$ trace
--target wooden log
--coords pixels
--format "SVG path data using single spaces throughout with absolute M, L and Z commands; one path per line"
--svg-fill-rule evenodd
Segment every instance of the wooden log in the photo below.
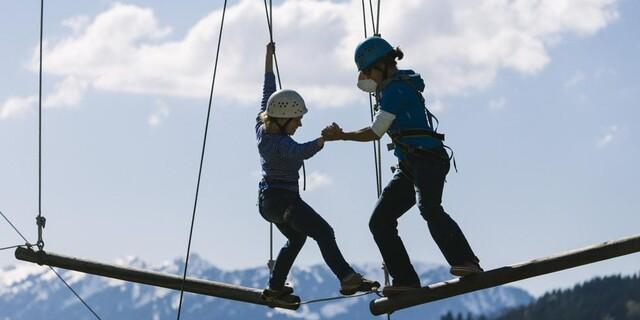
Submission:
M 297 310 L 299 306 L 300 298 L 293 295 L 287 296 L 280 299 L 267 301 L 261 298 L 262 290 L 212 281 L 189 278 L 185 281 L 179 276 L 147 271 L 139 269 L 99 263 L 87 260 L 19 247 L 15 252 L 15 257 L 20 260 L 95 275 L 131 282 L 177 290 L 181 290 L 184 284 L 184 291 L 199 294 L 238 301 L 266 306 Z
M 379 298 L 370 303 L 370 310 L 373 315 L 379 315 L 414 306 L 431 302 L 474 291 L 480 290 L 559 271 L 638 252 L 640 251 L 640 235 L 615 241 L 611 241 L 557 255 L 503 267 L 479 274 L 438 283 L 421 288 L 405 292 L 396 296 Z

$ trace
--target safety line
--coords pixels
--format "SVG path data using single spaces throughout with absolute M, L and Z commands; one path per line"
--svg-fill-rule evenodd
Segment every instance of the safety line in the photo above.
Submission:
M 84 305 L 97 319 L 102 320 L 98 314 L 88 305 L 72 287 L 63 279 L 61 275 L 56 272 L 53 267 L 49 266 L 48 266 L 51 271 L 58 277 L 73 294 L 81 301 Z
M 374 33 L 374 35 L 377 34 L 376 21 L 375 23 L 374 16 L 372 0 L 369 0 L 369 5 L 371 17 L 372 29 Z
M 371 292 L 367 292 L 353 295 L 349 296 L 336 296 L 332 297 L 315 299 L 311 300 L 304 301 L 297 304 L 298 305 L 312 304 L 315 303 L 331 301 L 338 300 L 350 299 L 368 295 L 372 294 L 376 294 L 380 296 L 380 295 L 379 291 L 369 291 Z
M 380 0 L 378 0 L 377 5 L 377 17 L 375 26 L 376 26 L 375 34 L 379 34 L 380 24 Z
M 272 0 L 269 0 L 269 4 L 267 8 L 267 2 L 268 1 L 264 0 L 265 11 L 267 22 L 270 38 L 270 42 L 274 44 L 273 35 L 273 15 Z M 278 83 L 278 88 L 282 90 L 282 86 L 278 63 L 277 54 L 275 49 L 273 53 L 274 62 L 276 70 L 276 76 Z M 303 191 L 306 191 L 306 168 L 304 160 L 302 165 L 303 175 Z
M 20 247 L 27 247 L 24 245 L 15 245 L 11 246 L 5 247 L 0 247 L 0 251 L 8 250 L 10 249 L 14 249 Z
M 267 22 L 270 38 L 270 42 L 274 44 L 273 37 L 273 25 L 272 23 L 273 19 L 272 4 L 272 0 L 269 0 L 269 4 L 267 8 L 267 2 L 268 1 L 264 0 L 265 11 Z M 275 49 L 273 53 L 274 59 L 274 64 L 275 62 L 277 80 L 278 80 L 279 89 L 282 89 L 282 87 L 276 52 L 275 53 Z
M 29 244 L 29 242 L 26 238 L 15 226 L 1 210 L 0 213 L 0 214 L 6 221 L 16 232 L 25 242 L 25 243 Z
M 39 112 L 38 121 L 38 215 L 36 218 L 36 223 L 38 227 L 38 236 L 37 245 L 40 251 L 44 248 L 44 242 L 42 237 L 43 229 L 45 226 L 46 219 L 42 215 L 42 82 L 43 74 L 42 70 L 43 50 L 43 32 L 44 10 L 44 0 L 41 0 L 40 13 L 40 31 L 39 54 L 39 95 L 38 108 Z
M 48 266 L 58 277 L 66 286 L 81 302 L 97 319 L 102 320 L 98 315 L 85 301 L 58 273 L 50 266 Z M 0 211 L 0 214 L 7 222 L 25 242 L 25 245 L 18 245 L 10 247 L 0 248 L 0 251 L 9 249 L 13 248 L 24 247 L 32 247 L 33 245 L 29 243 L 29 242 L 22 234 L 6 216 Z
M 348 296 L 338 296 L 323 298 L 314 299 L 300 302 L 296 303 L 288 303 L 283 301 L 279 301 L 279 303 L 289 306 L 298 306 L 317 303 L 330 301 L 339 300 L 351 299 L 368 295 L 373 294 L 375 294 L 381 297 L 383 296 L 380 291 L 376 290 Z
M 224 2 L 220 28 L 217 47 L 212 81 L 209 100 L 208 108 L 201 154 L 198 176 L 191 222 L 188 244 L 183 275 L 183 279 L 181 287 L 177 317 L 178 320 L 180 319 L 182 305 L 184 293 L 184 287 L 186 279 L 190 252 L 197 207 L 201 179 L 206 146 L 209 125 L 212 106 L 213 94 L 217 71 L 222 35 L 227 5 L 227 0 L 224 1 Z
M 376 179 L 376 185 L 377 197 L 379 198 L 381 194 L 381 176 L 382 174 L 381 169 L 381 165 L 380 161 L 381 155 L 378 147 L 380 142 L 375 140 L 372 142 L 374 157 L 374 163 Z M 372 124 L 374 120 L 374 109 L 372 96 L 370 93 L 369 96 L 370 111 L 371 119 Z
M 378 199 L 380 198 L 382 191 L 382 181 L 381 140 L 373 140 L 374 158 L 374 164 L 376 176 L 376 190 Z M 373 6 L 371 0 L 369 0 L 372 28 L 375 35 L 379 35 L 380 0 L 378 0 L 377 11 L 377 21 L 374 23 L 373 14 Z M 366 19 L 366 8 L 364 0 L 362 0 L 362 11 L 364 35 L 365 39 L 368 37 Z M 373 94 L 369 93 L 369 100 L 371 116 L 371 120 L 373 123 L 374 115 Z M 389 274 L 385 264 L 383 261 L 382 266 L 383 271 L 384 269 L 385 286 L 390 285 Z M 391 315 L 387 313 L 387 319 L 391 320 Z M 376 97 L 376 110 L 378 106 Z
M 267 2 L 268 1 L 264 0 L 265 11 L 269 33 L 271 43 L 274 43 L 273 38 L 273 32 L 272 21 L 273 17 L 272 10 L 272 0 L 269 1 L 269 7 L 267 7 Z M 275 262 L 273 258 L 274 254 L 273 243 L 274 243 L 273 234 L 273 224 L 274 223 L 270 222 L 270 256 L 269 260 L 267 264 L 269 270 L 270 276 L 272 275 Z M 276 69 L 276 76 L 278 83 L 279 89 L 282 89 L 282 87 L 275 48 L 275 44 L 273 53 L 274 61 Z

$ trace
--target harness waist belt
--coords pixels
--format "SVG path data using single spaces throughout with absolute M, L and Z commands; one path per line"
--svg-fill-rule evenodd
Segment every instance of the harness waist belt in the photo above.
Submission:
M 273 179 L 263 178 L 263 182 L 264 181 L 269 184 L 296 184 L 297 186 L 298 182 L 296 181 L 289 181 L 285 180 Z
M 452 156 L 451 158 L 447 153 L 443 154 L 440 152 L 436 150 L 418 148 L 402 143 L 395 143 L 400 149 L 406 153 L 411 153 L 419 155 L 430 156 L 434 156 L 440 159 L 445 160 L 451 160 Z
M 413 137 L 428 136 L 432 137 L 441 141 L 445 141 L 445 135 L 440 133 L 435 132 L 430 130 L 418 129 L 407 129 L 409 130 L 405 130 L 392 134 L 391 136 L 392 140 L 396 141 L 397 140 L 406 137 Z

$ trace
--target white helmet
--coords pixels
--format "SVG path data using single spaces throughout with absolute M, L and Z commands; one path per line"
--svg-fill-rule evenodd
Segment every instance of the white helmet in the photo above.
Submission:
M 267 114 L 269 117 L 280 118 L 295 118 L 300 117 L 307 113 L 308 111 L 302 96 L 293 90 L 287 89 L 282 89 L 273 93 L 268 100 L 267 105 Z

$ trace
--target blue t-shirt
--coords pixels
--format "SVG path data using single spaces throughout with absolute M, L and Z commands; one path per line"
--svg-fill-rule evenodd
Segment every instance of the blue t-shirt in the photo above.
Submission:
M 315 140 L 301 144 L 293 140 L 289 135 L 282 133 L 267 133 L 260 119 L 259 114 L 265 110 L 269 97 L 276 91 L 275 81 L 275 77 L 273 73 L 269 72 L 265 74 L 263 90 L 263 96 L 260 111 L 256 120 L 255 129 L 258 149 L 259 153 L 263 179 L 259 185 L 260 189 L 277 188 L 298 191 L 299 171 L 303 164 L 303 161 L 310 158 L 322 149 Z
M 395 118 L 387 132 L 390 136 L 395 133 L 410 129 L 420 129 L 434 131 L 429 122 L 425 105 L 421 97 L 425 87 L 424 81 L 420 75 L 411 70 L 399 70 L 379 93 L 379 101 L 380 109 L 384 111 L 395 115 Z M 407 137 L 401 138 L 401 142 L 417 148 L 428 149 L 436 149 L 442 147 L 442 142 L 435 138 L 428 136 L 421 136 L 419 137 Z M 401 148 L 396 147 L 394 153 L 399 160 L 404 160 L 405 156 L 404 152 Z

